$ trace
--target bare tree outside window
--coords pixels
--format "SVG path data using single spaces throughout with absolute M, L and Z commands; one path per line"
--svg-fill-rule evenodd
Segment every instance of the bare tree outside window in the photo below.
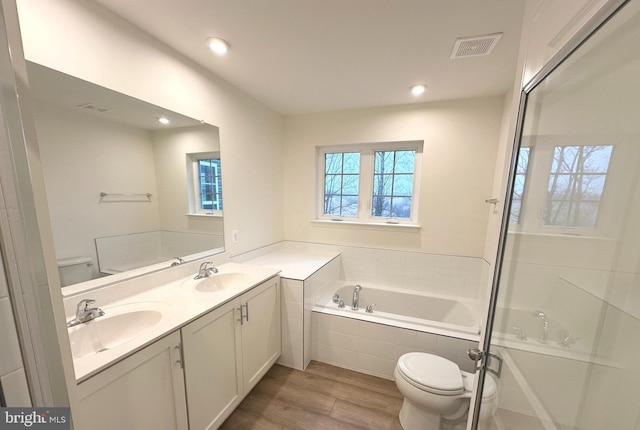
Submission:
M 326 215 L 345 216 L 358 216 L 358 210 L 359 177 L 360 165 L 360 153 L 325 153 L 325 160 L 324 191 L 324 207 L 323 212 Z
M 415 162 L 415 151 L 411 150 L 401 151 L 375 151 L 372 215 L 376 217 L 399 218 L 410 218 L 413 189 L 413 182 Z
M 613 147 L 609 145 L 586 145 L 584 146 L 561 146 L 555 147 L 553 161 L 547 189 L 547 197 L 543 217 L 544 225 L 580 228 L 596 228 L 601 198 L 603 193 Z

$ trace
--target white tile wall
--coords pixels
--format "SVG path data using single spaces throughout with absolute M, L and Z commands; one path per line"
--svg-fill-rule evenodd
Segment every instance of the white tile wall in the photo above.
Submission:
M 474 364 L 468 357 L 466 351 L 472 347 L 477 347 L 477 342 L 437 335 L 352 319 L 316 312 L 312 312 L 312 359 L 393 380 L 393 372 L 398 358 L 407 352 L 418 351 L 437 354 L 457 363 L 462 370 L 474 372 Z
M 304 367 L 304 331 L 303 327 L 304 307 L 304 288 L 303 281 L 281 278 L 282 304 L 282 353 L 278 361 L 279 364 L 294 368 L 302 371 Z
M 25 373 L 23 368 L 19 368 L 13 372 L 0 377 L 0 379 L 6 403 L 8 407 L 26 407 L 31 406 L 31 401 Z
M 331 261 L 304 281 L 282 278 L 282 354 L 277 363 L 302 370 L 313 359 L 393 380 L 393 371 L 398 358 L 404 353 L 418 351 L 434 353 L 454 361 L 464 370 L 474 371 L 474 364 L 467 356 L 466 349 L 477 346 L 477 342 L 426 333 L 330 315 L 312 312 L 317 297 L 323 296 L 334 289 L 337 283 L 344 280 L 426 292 L 469 298 L 484 298 L 489 272 L 489 263 L 479 258 L 448 256 L 412 252 L 291 242 L 283 242 L 250 254 L 254 258 L 273 251 L 282 251 L 307 253 L 317 251 L 340 251 L 340 257 Z
M 19 343 L 10 300 L 8 296 L 8 290 L 4 270 L 0 264 L 0 379 L 7 406 L 31 406 L 31 402 L 22 360 Z

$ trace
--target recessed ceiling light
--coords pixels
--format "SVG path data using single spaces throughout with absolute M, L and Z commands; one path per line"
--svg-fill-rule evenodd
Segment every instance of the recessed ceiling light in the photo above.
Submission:
M 168 125 L 170 122 L 170 120 L 168 118 L 164 117 L 160 117 L 157 119 L 160 124 L 164 125 Z
M 411 93 L 415 96 L 419 96 L 423 94 L 426 90 L 426 85 L 421 84 L 417 84 L 410 87 Z
M 215 37 L 211 37 L 206 40 L 207 44 L 212 51 L 216 54 L 221 55 L 225 55 L 228 51 L 230 47 L 229 43 L 224 40 L 220 38 Z

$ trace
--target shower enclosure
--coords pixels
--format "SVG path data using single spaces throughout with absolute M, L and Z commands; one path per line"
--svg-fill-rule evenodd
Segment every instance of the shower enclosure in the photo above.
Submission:
M 488 324 L 490 333 L 483 346 L 484 374 L 500 373 L 500 395 L 495 420 L 497 429 L 522 430 L 534 429 L 565 430 L 640 429 L 640 364 L 640 123 L 640 0 L 630 0 L 613 13 L 572 51 L 544 76 L 537 79 L 524 91 L 518 145 L 511 168 L 510 211 L 505 215 Z

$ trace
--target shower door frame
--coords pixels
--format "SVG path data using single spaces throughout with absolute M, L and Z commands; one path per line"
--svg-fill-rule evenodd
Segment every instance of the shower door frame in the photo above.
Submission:
M 474 430 L 478 428 L 484 383 L 491 355 L 491 343 L 504 258 L 505 246 L 508 233 L 513 188 L 515 183 L 518 154 L 521 146 L 522 132 L 527 106 L 528 98 L 531 92 L 579 48 L 596 32 L 609 21 L 611 17 L 633 0 L 608 0 L 598 11 L 529 81 L 523 87 L 521 92 L 517 115 L 517 123 L 514 133 L 507 186 L 504 198 L 505 205 L 503 211 L 496 258 L 494 268 L 487 317 L 484 324 L 485 330 L 482 336 L 482 343 L 477 366 L 478 376 L 470 413 L 470 419 L 467 424 L 467 430 Z

